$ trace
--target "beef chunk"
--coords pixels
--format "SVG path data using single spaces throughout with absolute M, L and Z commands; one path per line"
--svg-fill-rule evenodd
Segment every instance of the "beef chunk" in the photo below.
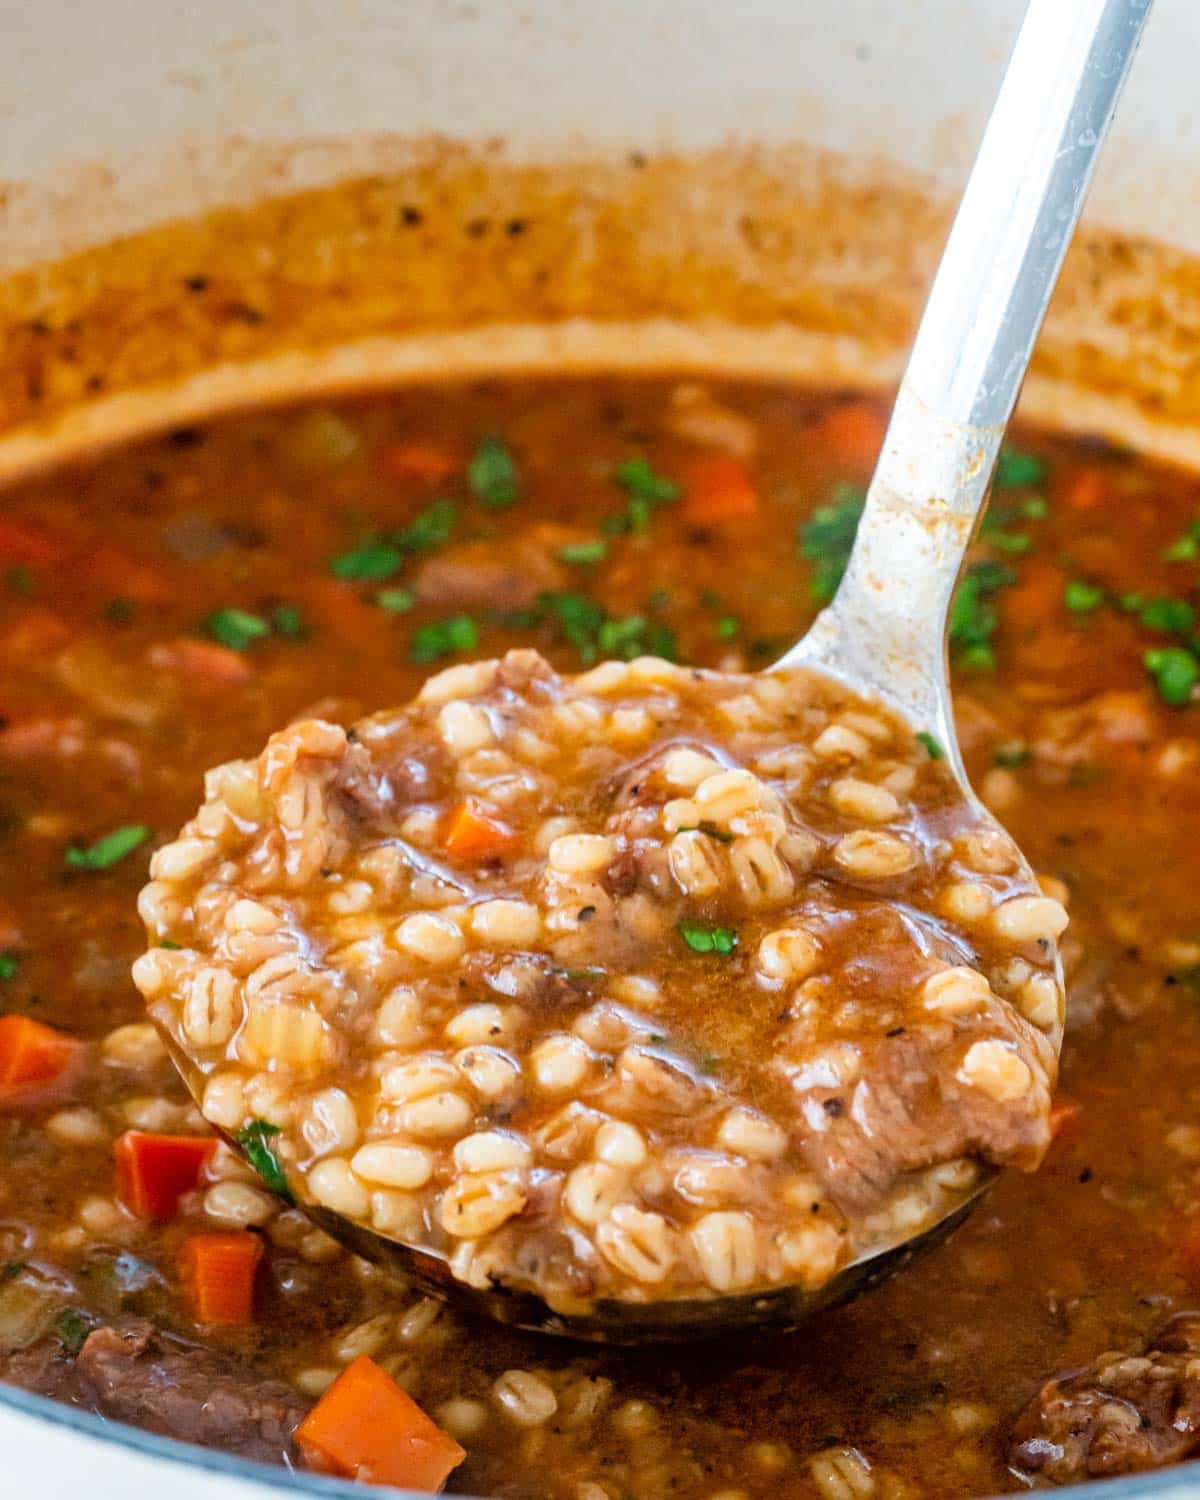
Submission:
M 78 1386 L 73 1361 L 66 1355 L 61 1339 L 46 1337 L 21 1350 L 0 1352 L 0 1380 L 36 1394 L 72 1404 L 79 1404 Z
M 1172 1319 L 1143 1353 L 1106 1353 L 1085 1370 L 1049 1380 L 1015 1421 L 1008 1452 L 1010 1465 L 1026 1476 L 1061 1484 L 1151 1469 L 1179 1462 L 1198 1450 L 1200 1440 L 1200 1315 L 1188 1314 Z
M 474 610 L 489 609 L 507 613 L 530 609 L 542 594 L 566 589 L 570 576 L 555 556 L 564 539 L 573 539 L 576 533 L 546 524 L 516 538 L 500 555 L 492 540 L 469 541 L 448 547 L 422 561 L 413 575 L 413 587 L 420 601 L 437 607 Z
M 990 1099 L 979 1090 L 965 1087 L 958 1078 L 960 1051 L 944 1045 L 931 1027 L 929 1032 L 901 1031 L 864 1050 L 861 1077 L 848 1088 L 826 1079 L 819 1068 L 801 1066 L 790 1079 L 812 1129 L 804 1147 L 812 1167 L 844 1212 L 861 1212 L 874 1210 L 891 1190 L 900 1174 L 969 1155 L 1021 1165 L 1036 1163 L 1046 1145 L 1047 1125 L 1033 1090 L 1024 1109 Z
M 289 1456 L 293 1431 L 307 1412 L 308 1405 L 289 1385 L 260 1377 L 245 1365 L 199 1347 L 169 1342 L 151 1324 L 141 1320 L 95 1330 L 86 1340 L 75 1364 L 81 1394 L 106 1415 L 178 1439 L 211 1446 L 253 1460 L 281 1463 Z

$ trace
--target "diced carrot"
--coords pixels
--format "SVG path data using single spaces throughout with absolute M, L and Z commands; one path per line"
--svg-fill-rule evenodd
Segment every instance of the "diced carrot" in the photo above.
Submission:
M 158 567 L 111 544 L 102 542 L 90 550 L 81 561 L 84 574 L 92 582 L 99 585 L 106 593 L 144 605 L 166 604 L 172 601 L 176 593 L 170 581 Z
M 342 1477 L 434 1493 L 439 1491 L 453 1469 L 463 1462 L 467 1454 L 457 1442 L 437 1426 L 387 1373 L 366 1356 L 359 1356 L 342 1372 L 295 1431 L 296 1441 L 309 1467 Z
M 246 1230 L 192 1234 L 185 1242 L 180 1257 L 180 1271 L 192 1315 L 197 1322 L 213 1326 L 234 1326 L 251 1321 L 256 1271 L 263 1255 L 261 1238 Z
M 1058 617 L 1061 605 L 1064 576 L 1056 564 L 1048 559 L 1034 557 L 1024 561 L 1018 580 L 1003 591 L 1000 606 L 1001 618 L 1013 627 L 1031 629 Z
M 760 507 L 759 493 L 743 463 L 730 454 L 712 453 L 685 466 L 685 496 L 681 510 L 684 521 L 694 525 L 709 525 L 747 519 L 758 514 Z
M 1075 470 L 1059 488 L 1058 495 L 1067 506 L 1078 511 L 1086 511 L 1094 509 L 1105 499 L 1108 488 L 1105 472 L 1099 468 L 1093 467 Z
M 378 608 L 366 603 L 350 585 L 328 577 L 318 576 L 308 580 L 302 590 L 306 609 L 323 632 L 333 636 L 339 643 L 359 647 L 368 647 L 378 643 L 386 626 L 385 619 Z
M 254 667 L 245 656 L 218 643 L 186 637 L 180 637 L 173 640 L 157 644 L 150 649 L 149 658 L 154 667 L 176 673 L 186 678 L 213 683 L 236 684 L 251 680 L 255 674 Z
M 1080 1106 L 1076 1101 L 1060 1096 L 1052 1103 L 1049 1119 L 1052 1141 L 1068 1140 L 1075 1134 L 1079 1126 L 1082 1111 Z
M 411 442 L 394 444 L 381 451 L 379 458 L 380 466 L 387 475 L 398 480 L 417 479 L 435 482 L 446 479 L 463 465 L 460 456 L 446 448 L 431 443 Z
M 49 1026 L 25 1016 L 11 1015 L 0 1016 L 0 1085 L 17 1085 L 48 1082 L 59 1077 L 77 1056 L 80 1044 L 77 1040 Z
M 115 1143 L 114 1152 L 118 1196 L 127 1208 L 140 1218 L 167 1219 L 177 1212 L 180 1197 L 197 1186 L 200 1176 L 216 1149 L 217 1141 L 212 1137 L 160 1135 L 131 1130 L 122 1134 Z
M 820 422 L 816 435 L 834 459 L 853 468 L 860 477 L 869 475 L 878 457 L 886 430 L 887 420 L 882 411 L 872 402 L 865 400 L 855 400 L 840 403 L 830 409 Z
M 54 1028 L 25 1016 L 11 1014 L 0 1017 L 0 1113 L 39 1107 L 60 1097 L 77 1074 L 83 1055 L 83 1043 Z
M 451 857 L 462 860 L 473 859 L 479 860 L 500 855 L 510 848 L 517 838 L 516 833 L 487 807 L 471 798 L 467 798 L 448 814 L 443 832 L 445 850 Z
M 16 519 L 0 517 L 0 565 L 40 567 L 48 566 L 61 561 L 63 557 L 63 550 L 59 541 L 39 528 Z

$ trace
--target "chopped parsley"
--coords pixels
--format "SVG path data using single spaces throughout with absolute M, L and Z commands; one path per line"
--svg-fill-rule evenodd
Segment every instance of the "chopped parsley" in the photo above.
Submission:
M 603 655 L 623 660 L 631 660 L 643 656 L 655 656 L 671 661 L 678 660 L 678 646 L 674 631 L 659 622 L 651 621 L 640 615 L 633 615 L 617 619 L 604 619 L 599 627 L 598 646 Z
M 485 508 L 495 510 L 504 509 L 514 504 L 520 497 L 520 479 L 516 464 L 502 440 L 496 436 L 487 436 L 480 442 L 467 470 L 468 482 L 472 492 Z
M 725 615 L 717 620 L 714 627 L 715 633 L 720 639 L 732 639 L 738 634 L 741 628 L 741 621 L 734 615 Z
M 426 507 L 406 526 L 392 535 L 390 539 L 394 546 L 404 552 L 414 552 L 436 550 L 449 540 L 457 520 L 458 508 L 454 501 L 441 498 L 433 501 Z
M 233 607 L 215 610 L 207 618 L 204 624 L 205 632 L 222 645 L 236 652 L 246 652 L 254 642 L 270 635 L 272 626 L 261 616 Z
M 1000 768 L 1013 769 L 1028 763 L 1031 757 L 1031 752 L 1028 746 L 1023 742 L 1014 740 L 1002 743 L 994 748 L 992 757 L 993 765 Z
M 329 564 L 330 571 L 334 576 L 347 581 L 369 580 L 380 581 L 389 578 L 399 567 L 403 559 L 399 548 L 385 541 L 377 539 L 367 539 L 351 550 L 334 557 Z
M 82 1311 L 72 1308 L 67 1308 L 57 1315 L 53 1325 L 54 1332 L 62 1343 L 68 1355 L 73 1356 L 78 1354 L 91 1331 L 93 1324 Z
M 734 929 L 683 920 L 678 923 L 678 930 L 684 941 L 692 951 L 703 954 L 714 954 L 720 956 L 730 956 L 738 945 L 738 934 Z
M 402 613 L 410 611 L 415 605 L 415 595 L 407 588 L 396 586 L 379 591 L 375 598 L 378 606 L 388 613 Z
M 816 564 L 810 587 L 811 595 L 820 602 L 829 602 L 836 592 L 847 566 L 866 499 L 866 492 L 861 486 L 843 483 L 835 487 L 829 504 L 817 509 L 800 530 L 800 556 Z
M 1170 646 L 1148 650 L 1144 656 L 1144 665 L 1156 684 L 1160 697 L 1171 706 L 1185 706 L 1191 699 L 1193 689 L 1200 674 L 1200 665 L 1190 651 L 1182 647 Z
M 1063 595 L 1063 602 L 1066 608 L 1075 614 L 1086 614 L 1092 612 L 1103 604 L 1106 596 L 1103 588 L 1081 579 L 1072 579 L 1065 584 Z
M 577 565 L 595 565 L 604 560 L 607 554 L 608 544 L 604 539 L 597 539 L 567 544 L 558 549 L 558 557 L 564 562 Z
M 374 536 L 366 538 L 354 548 L 331 559 L 328 567 L 333 575 L 347 581 L 384 581 L 396 573 L 409 553 L 433 550 L 445 544 L 452 532 L 457 519 L 458 507 L 452 500 L 436 499 L 415 516 L 409 524 L 389 536 Z
M 14 978 L 19 968 L 20 961 L 18 956 L 12 953 L 2 953 L 0 957 L 0 981 L 8 982 Z
M 677 831 L 684 832 L 698 831 L 708 836 L 718 843 L 727 844 L 732 842 L 734 837 L 732 833 L 719 829 L 708 821 L 693 825 L 681 825 Z
M 1040 458 L 1006 443 L 1001 449 L 997 462 L 994 483 L 996 488 L 1003 489 L 1038 485 L 1046 478 L 1049 466 Z
M 1137 613 L 1141 624 L 1149 629 L 1167 634 L 1190 635 L 1195 623 L 1195 609 L 1184 600 L 1167 597 L 1157 597 L 1140 603 Z
M 506 618 L 505 623 L 515 628 L 534 628 L 546 621 L 552 622 L 569 644 L 575 647 L 584 665 L 590 665 L 602 655 L 628 660 L 647 654 L 673 661 L 679 659 L 676 633 L 664 623 L 638 615 L 610 618 L 600 605 L 583 593 L 547 593 L 540 594 L 536 608 Z
M 0 1270 L 0 1284 L 14 1279 L 28 1268 L 28 1263 L 23 1261 L 9 1261 Z
M 1200 557 L 1200 518 L 1190 525 L 1186 531 L 1162 552 L 1162 558 L 1168 562 L 1190 561 Z
M 420 664 L 427 664 L 447 656 L 471 650 L 479 643 L 479 628 L 477 623 L 470 615 L 459 614 L 437 621 L 433 621 L 421 626 L 414 632 L 409 652 L 410 661 Z
M 672 480 L 658 473 L 646 458 L 640 456 L 624 461 L 613 470 L 614 481 L 626 492 L 628 498 L 625 516 L 612 518 L 605 528 L 617 533 L 626 532 L 637 534 L 647 532 L 654 511 L 663 505 L 677 501 L 681 493 L 680 486 Z
M 945 758 L 945 751 L 934 735 L 927 731 L 918 731 L 915 736 L 917 740 L 925 749 L 929 757 L 934 760 L 941 760 Z
M 268 1187 L 291 1205 L 294 1200 L 284 1169 L 270 1142 L 272 1138 L 280 1133 L 279 1127 L 265 1120 L 255 1119 L 235 1133 L 235 1140 L 244 1153 L 247 1160 Z
M 286 639 L 298 640 L 307 637 L 307 627 L 301 612 L 296 606 L 282 602 L 273 609 L 271 617 L 271 624 L 276 634 Z
M 151 831 L 146 825 L 124 825 L 103 836 L 87 847 L 71 846 L 66 850 L 65 861 L 68 868 L 90 871 L 106 870 L 120 861 L 135 850 L 150 837 Z
M 948 636 L 956 663 L 967 670 L 986 671 L 995 668 L 995 655 L 991 642 L 999 624 L 999 616 L 991 597 L 1002 588 L 1014 582 L 1016 575 L 1006 565 L 990 560 L 973 563 L 965 572 L 952 602 L 949 619 Z
M 1023 555 L 1032 549 L 1034 540 L 1024 533 L 1012 531 L 1000 526 L 985 528 L 982 534 L 986 537 L 988 544 L 996 550 L 1011 555 Z
M 115 597 L 107 601 L 103 609 L 104 618 L 111 623 L 120 625 L 128 623 L 133 619 L 136 613 L 136 606 L 134 601 L 124 597 Z

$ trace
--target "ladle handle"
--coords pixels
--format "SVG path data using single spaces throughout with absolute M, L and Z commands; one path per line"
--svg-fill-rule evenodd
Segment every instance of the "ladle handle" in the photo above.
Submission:
M 897 399 L 844 580 L 835 599 L 787 662 L 809 661 L 876 690 L 914 722 L 931 730 L 955 755 L 945 663 L 945 624 L 957 577 L 983 505 L 999 447 L 1152 0 L 1031 0 L 938 269 Z

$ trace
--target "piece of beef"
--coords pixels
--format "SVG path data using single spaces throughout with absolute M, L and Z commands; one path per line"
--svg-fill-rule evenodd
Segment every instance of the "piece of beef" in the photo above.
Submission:
M 309 1406 L 295 1390 L 281 1382 L 262 1378 L 244 1364 L 205 1349 L 167 1340 L 150 1323 L 139 1320 L 91 1332 L 79 1353 L 75 1371 L 81 1394 L 104 1414 L 177 1439 L 211 1446 L 252 1460 L 279 1463 L 289 1457 L 293 1433 Z
M 840 1207 L 847 1213 L 870 1212 L 882 1202 L 901 1174 L 970 1155 L 1027 1167 L 1035 1165 L 1048 1144 L 1048 1127 L 1039 1088 L 1030 1089 L 1022 1105 L 992 1100 L 980 1090 L 964 1085 L 958 1076 L 963 1048 L 942 1042 L 935 1026 L 922 1031 L 907 1030 L 883 1037 L 863 1051 L 860 1077 L 846 1087 L 827 1074 L 823 1062 L 787 1071 L 809 1129 L 804 1148 L 812 1169 Z
M 1183 1314 L 1171 1320 L 1143 1353 L 1106 1353 L 1085 1370 L 1050 1379 L 1017 1418 L 1009 1441 L 1008 1460 L 1013 1469 L 1030 1478 L 1061 1484 L 1152 1469 L 1179 1462 L 1200 1449 L 1200 1314 Z
M 491 609 L 505 614 L 525 610 L 535 605 L 542 593 L 563 591 L 569 584 L 568 570 L 558 561 L 557 550 L 565 542 L 576 538 L 575 532 L 548 523 L 514 538 L 511 545 L 498 555 L 494 541 L 484 539 L 451 545 L 422 560 L 412 576 L 413 589 L 421 602 L 443 608 L 476 610 Z
M 33 1393 L 71 1404 L 79 1404 L 80 1399 L 73 1361 L 65 1352 L 62 1341 L 55 1337 L 46 1337 L 21 1350 L 0 1351 L 0 1381 Z

